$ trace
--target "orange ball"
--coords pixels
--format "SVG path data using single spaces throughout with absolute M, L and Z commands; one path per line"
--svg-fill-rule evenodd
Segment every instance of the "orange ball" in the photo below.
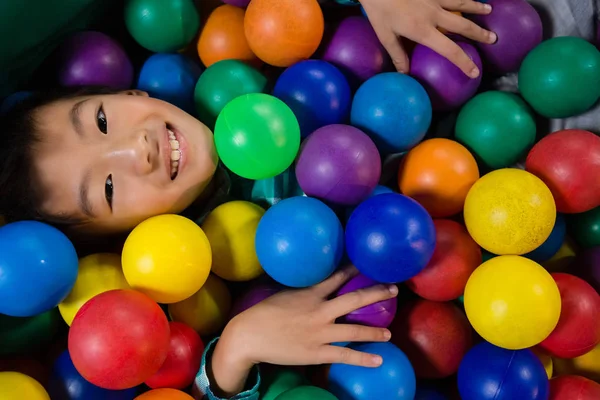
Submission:
M 476 161 L 472 154 L 463 146 L 457 142 L 442 138 L 437 138 L 424 141 L 409 151 L 404 157 L 400 165 L 398 177 L 398 182 L 401 193 L 416 200 L 435 218 L 447 217 L 460 213 L 463 209 L 466 197 L 471 187 L 480 177 Z
M 259 60 L 250 48 L 244 32 L 244 20 L 245 10 L 231 5 L 226 4 L 216 8 L 209 16 L 200 35 L 197 46 L 199 56 L 203 64 L 208 67 L 219 61 L 227 59 L 235 59 L 245 61 L 251 64 L 258 64 Z
M 193 400 L 193 397 L 179 390 L 168 388 L 163 388 L 159 389 L 151 390 L 135 398 L 135 400 Z
M 245 34 L 251 49 L 260 59 L 269 64 L 278 67 L 287 67 L 301 60 L 310 58 L 319 46 L 324 34 L 324 19 L 322 11 L 317 0 L 252 0 L 246 10 L 245 23 Z

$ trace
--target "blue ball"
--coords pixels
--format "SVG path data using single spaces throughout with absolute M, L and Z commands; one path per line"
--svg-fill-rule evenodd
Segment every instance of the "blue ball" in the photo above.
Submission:
M 360 272 L 373 280 L 384 283 L 396 283 L 408 280 L 423 270 L 432 257 L 436 242 L 435 228 L 432 219 L 427 212 L 419 203 L 408 197 L 400 194 L 382 194 L 368 198 L 355 209 L 347 223 L 345 235 L 346 239 L 346 250 L 350 259 Z
M 360 7 L 362 15 L 366 18 L 368 18 L 368 16 L 363 6 L 361 5 Z
M 544 262 L 552 258 L 560 249 L 565 239 L 566 233 L 566 224 L 564 216 L 561 214 L 557 214 L 555 225 L 549 237 L 541 246 L 529 253 L 523 256 L 539 263 Z
M 433 389 L 427 388 L 418 388 L 416 392 L 416 395 L 414 400 L 447 400 L 447 397 L 443 395 L 437 391 Z
M 371 354 L 380 355 L 383 359 L 383 364 L 377 368 L 360 367 L 343 364 L 332 364 L 328 375 L 328 390 L 334 394 L 340 400 L 370 400 L 374 399 L 397 400 L 414 400 L 416 388 L 416 379 L 413 367 L 404 353 L 392 343 L 386 342 L 384 343 L 368 343 L 349 346 L 354 350 Z
M 386 154 L 406 151 L 418 144 L 424 137 L 431 124 L 432 118 L 432 109 L 431 102 L 423 86 L 410 76 L 395 72 L 390 72 L 377 75 L 364 82 L 356 93 L 352 104 L 351 115 L 351 124 L 366 132 L 374 141 L 382 153 Z
M 265 272 L 278 282 L 286 286 L 299 288 L 312 286 L 322 281 L 331 275 L 338 265 L 342 257 L 344 249 L 344 235 L 342 225 L 333 211 L 319 200 L 307 197 L 292 197 L 281 201 L 266 211 L 257 228 L 255 239 L 256 254 Z
M 546 400 L 549 396 L 549 381 L 545 370 L 540 360 L 529 349 L 519 350 L 509 350 L 497 347 L 487 342 L 482 342 L 471 349 L 465 356 L 460 365 L 458 373 L 458 387 L 462 400 Z
M 161 53 L 153 55 L 146 60 L 141 70 L 138 81 L 137 88 L 147 92 L 153 97 L 166 101 L 178 107 L 191 114 L 195 114 L 194 97 L 194 90 L 202 71 L 201 67 L 185 56 L 180 54 L 164 54 Z
M 78 257 L 73 245 L 65 235 L 57 229 L 41 222 L 31 221 L 22 221 L 6 225 L 0 229 L 0 313 L 17 317 L 29 317 L 45 312 L 57 306 L 70 292 L 76 280 L 78 271 Z
M 395 192 L 391 189 L 385 186 L 381 185 L 377 185 L 369 196 L 368 198 L 381 194 L 389 193 L 393 193 Z M 347 222 L 350 217 L 352 213 L 356 208 L 356 206 L 351 206 L 353 207 L 348 207 L 345 212 L 346 212 L 345 218 Z
M 12 94 L 5 98 L 2 102 L 0 106 L 0 116 L 7 114 L 12 108 L 24 100 L 30 97 L 34 93 L 27 91 L 20 91 Z
M 50 378 L 49 393 L 52 399 L 71 400 L 133 400 L 137 394 L 137 388 L 133 388 L 124 390 L 109 390 L 101 388 L 90 383 L 82 377 L 76 369 L 70 357 L 68 350 L 65 350 L 57 359 L 53 366 L 52 374 Z
M 306 137 L 317 129 L 327 125 L 346 123 L 349 117 L 351 102 L 351 91 L 348 81 L 339 69 L 327 62 L 319 60 L 305 60 L 297 63 L 286 69 L 281 75 L 277 81 L 272 94 L 283 101 L 291 108 L 298 120 L 301 130 L 302 137 Z

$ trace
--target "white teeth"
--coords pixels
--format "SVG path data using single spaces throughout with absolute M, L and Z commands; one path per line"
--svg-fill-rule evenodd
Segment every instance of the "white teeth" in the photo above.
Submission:
M 171 156 L 170 154 L 171 161 L 178 161 L 180 159 L 181 155 L 181 154 L 179 150 L 175 150 L 171 151 Z
M 172 150 L 178 150 L 179 148 L 179 142 L 176 140 L 170 140 L 169 142 Z
M 169 141 L 169 143 L 171 150 L 170 156 L 171 164 L 171 179 L 174 179 L 178 173 L 179 161 L 181 158 L 180 144 L 175 135 L 171 130 L 167 129 Z

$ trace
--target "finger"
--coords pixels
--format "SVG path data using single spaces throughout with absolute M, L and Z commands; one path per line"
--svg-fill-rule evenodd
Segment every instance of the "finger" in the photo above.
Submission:
M 376 285 L 374 286 L 350 292 L 326 302 L 323 307 L 323 311 L 328 319 L 336 319 L 358 309 L 374 303 L 395 297 L 398 293 L 398 289 L 396 285 Z
M 346 347 L 336 346 L 325 346 L 320 350 L 319 363 L 324 364 L 333 364 L 335 363 L 352 365 L 366 367 L 377 367 L 381 365 L 383 361 L 381 356 L 357 351 Z
M 467 0 L 444 0 L 439 3 L 444 9 L 453 11 L 457 11 L 468 14 L 477 14 L 484 15 L 489 14 L 492 10 L 492 6 L 488 4 L 482 3 L 477 1 Z
M 444 12 L 439 16 L 438 25 L 446 30 L 463 36 L 470 39 L 483 43 L 493 44 L 497 38 L 496 34 L 482 28 L 473 22 L 467 19 L 450 12 Z
M 325 336 L 324 340 L 329 343 L 346 342 L 385 342 L 389 341 L 391 337 L 391 333 L 388 329 L 365 326 L 353 324 L 335 324 L 330 326 L 324 334 Z
M 388 53 L 397 71 L 403 73 L 409 73 L 409 59 L 407 54 L 402 43 L 401 39 L 395 35 L 392 31 L 388 31 L 384 34 L 376 31 L 378 37 L 381 43 L 384 47 Z
M 312 289 L 319 295 L 323 297 L 327 297 L 342 286 L 346 282 L 358 274 L 357 269 L 352 265 L 341 268 L 334 273 L 334 274 L 324 281 L 312 287 Z
M 446 58 L 460 69 L 467 75 L 472 78 L 477 78 L 480 74 L 479 69 L 467 54 L 454 42 L 436 29 L 432 29 L 421 41 L 421 43 Z

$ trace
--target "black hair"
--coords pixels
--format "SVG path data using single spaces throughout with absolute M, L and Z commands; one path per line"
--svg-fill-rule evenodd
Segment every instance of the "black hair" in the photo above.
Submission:
M 34 93 L 18 102 L 0 118 L 0 213 L 8 223 L 21 220 L 38 220 L 58 226 L 68 226 L 80 224 L 85 221 L 70 215 L 50 215 L 41 209 L 44 194 L 34 167 L 34 148 L 41 138 L 41 133 L 36 120 L 36 113 L 43 107 L 58 101 L 84 96 L 107 94 L 114 94 L 116 91 L 103 87 L 83 87 L 79 88 L 60 89 L 44 92 Z

